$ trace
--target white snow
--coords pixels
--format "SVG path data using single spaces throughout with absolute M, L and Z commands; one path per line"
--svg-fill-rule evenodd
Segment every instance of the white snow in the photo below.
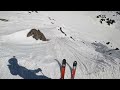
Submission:
M 37 13 L 34 12 L 30 14 L 26 11 L 0 11 L 0 18 L 8 19 L 10 21 L 6 22 L 0 21 L 0 73 L 1 71 L 0 76 L 1 79 L 5 78 L 9 79 L 19 79 L 23 78 L 18 75 L 12 75 L 7 65 L 9 64 L 8 61 L 12 56 L 16 56 L 19 65 L 31 70 L 38 69 L 36 68 L 40 68 L 42 69 L 42 73 L 41 72 L 37 73 L 37 75 L 41 75 L 43 74 L 48 77 L 54 79 L 59 79 L 60 77 L 60 70 L 59 63 L 61 63 L 63 59 L 66 59 L 68 64 L 67 64 L 66 68 L 65 79 L 70 79 L 71 75 L 70 71 L 70 67 L 72 67 L 73 61 L 77 61 L 78 63 L 77 71 L 76 72 L 75 79 L 81 79 L 88 78 L 86 79 L 99 78 L 120 78 L 119 66 L 120 62 L 119 60 L 120 55 L 119 51 L 111 51 L 111 53 L 116 53 L 112 55 L 107 55 L 110 53 L 101 53 L 98 49 L 102 47 L 104 48 L 100 50 L 108 50 L 104 47 L 107 46 L 110 49 L 120 48 L 120 39 L 119 41 L 120 35 L 120 31 L 116 27 L 115 25 L 111 26 L 110 27 L 104 24 L 104 25 L 99 23 L 95 17 L 96 17 L 96 15 L 101 13 L 102 12 L 88 11 L 40 11 Z M 45 36 L 50 41 L 43 41 L 39 40 L 37 41 L 31 37 L 27 37 L 27 33 L 34 28 L 39 29 Z M 62 27 L 62 30 L 68 35 L 66 36 L 59 30 L 59 27 Z M 97 42 L 96 47 L 93 43 L 94 41 L 94 44 L 96 40 Z M 110 44 L 106 45 L 106 44 L 109 40 Z M 49 17 L 50 17 L 55 20 L 50 20 Z M 50 23 L 54 21 L 54 24 Z M 70 38 L 72 35 L 73 39 Z M 102 44 L 97 44 L 100 43 Z

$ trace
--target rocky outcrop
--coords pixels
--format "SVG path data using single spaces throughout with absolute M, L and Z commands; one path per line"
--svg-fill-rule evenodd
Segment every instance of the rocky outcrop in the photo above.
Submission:
M 32 29 L 31 30 L 27 35 L 27 37 L 33 36 L 32 37 L 37 40 L 47 41 L 46 37 L 44 35 L 40 30 Z
M 8 20 L 6 19 L 1 19 L 0 17 L 0 21 L 8 22 Z

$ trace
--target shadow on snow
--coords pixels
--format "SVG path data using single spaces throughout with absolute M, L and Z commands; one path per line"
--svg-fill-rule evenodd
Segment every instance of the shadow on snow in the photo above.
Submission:
M 34 70 L 30 70 L 24 67 L 19 65 L 17 60 L 14 56 L 13 58 L 9 59 L 8 63 L 9 61 L 9 65 L 7 65 L 9 69 L 11 74 L 14 75 L 18 75 L 24 79 L 52 79 L 48 77 L 43 74 L 41 69 L 39 68 Z M 36 75 L 36 73 L 37 73 L 40 72 L 44 75 Z

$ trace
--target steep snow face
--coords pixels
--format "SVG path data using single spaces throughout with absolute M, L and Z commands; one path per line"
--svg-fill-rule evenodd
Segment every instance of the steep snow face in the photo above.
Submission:
M 1 11 L 0 14 L 0 18 L 2 19 L 6 19 L 9 21 L 7 22 L 0 21 L 0 25 L 1 29 L 0 31 L 0 35 L 4 35 L 4 34 L 8 35 L 6 34 L 11 34 L 17 31 L 19 31 L 31 28 L 38 28 L 43 27 L 47 28 L 47 26 L 51 25 L 51 23 L 48 17 L 48 16 L 45 15 L 41 13 L 29 13 L 26 11 Z
M 100 14 L 100 12 L 82 12 L 84 11 L 76 12 L 73 11 L 69 12 L 62 11 L 56 12 L 40 11 L 37 13 L 34 12 L 30 13 L 26 11 L 5 12 L 1 11 L 3 12 L 0 12 L 0 18 L 7 19 L 8 21 L 9 22 L 0 21 L 0 29 L 1 27 L 0 34 L 0 73 L 0 78 L 8 78 L 12 79 L 14 78 L 19 79 L 23 78 L 29 74 L 25 74 L 31 71 L 32 71 L 30 75 L 36 75 L 40 76 L 39 79 L 42 79 L 40 75 L 45 76 L 54 79 L 59 79 L 60 77 L 60 66 L 63 59 L 66 59 L 67 61 L 66 71 L 65 76 L 66 79 L 70 79 L 71 75 L 71 71 L 70 70 L 72 67 L 73 61 L 77 61 L 78 63 L 77 71 L 76 72 L 75 79 L 88 78 L 120 78 L 119 66 L 120 62 L 119 57 L 120 59 L 119 50 L 113 50 L 120 47 L 119 36 L 120 32 L 114 27 L 115 26 L 109 27 L 105 25 L 102 25 L 98 22 L 96 18 L 93 18 L 98 14 Z M 46 37 L 50 41 L 43 41 L 39 40 L 37 41 L 31 37 L 27 37 L 27 33 L 34 28 L 39 29 Z M 18 75 L 14 75 L 10 72 L 10 68 L 6 65 L 10 65 L 9 60 L 11 60 L 12 56 L 16 56 L 18 62 L 17 69 L 20 72 L 16 74 Z M 34 70 L 35 73 L 37 68 L 39 68 L 40 72 L 33 74 Z M 109 40 L 110 44 L 108 45 L 106 44 Z M 13 69 L 13 71 L 17 71 L 14 68 Z M 62 30 L 60 30 L 60 27 L 62 27 Z
M 112 19 L 109 14 L 111 14 L 107 12 L 105 13 L 106 12 L 91 11 L 87 12 L 89 11 L 66 11 L 68 12 L 64 11 L 50 11 L 48 12 L 43 12 L 46 13 L 55 18 L 60 25 L 62 25 L 62 26 L 67 28 L 72 35 L 73 32 L 74 36 L 74 37 L 82 35 L 82 36 L 79 38 L 87 36 L 85 37 L 88 38 L 86 37 L 92 38 L 88 40 L 91 41 L 89 40 L 96 41 L 101 41 L 101 42 L 105 41 L 105 42 L 109 41 L 113 43 L 114 45 L 112 46 L 119 47 L 120 45 L 119 41 L 120 43 L 119 36 L 120 32 L 118 28 L 117 29 L 119 22 L 118 18 L 119 16 L 117 18 L 113 18 L 116 20 L 116 23 L 110 26 L 109 27 L 106 23 L 100 24 L 99 19 L 96 18 L 97 15 L 104 14 L 108 17 Z

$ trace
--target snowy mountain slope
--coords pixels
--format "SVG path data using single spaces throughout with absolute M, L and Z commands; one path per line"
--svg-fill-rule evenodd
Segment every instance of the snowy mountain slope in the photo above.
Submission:
M 119 28 L 116 27 L 120 26 L 117 24 L 119 24 L 118 19 L 119 21 L 118 17 L 113 19 L 116 19 L 117 23 L 114 23 L 116 24 L 109 26 L 105 24 L 107 23 L 101 24 L 99 23 L 99 19 L 96 18 L 96 16 L 100 14 L 105 14 L 104 13 L 105 12 L 99 12 L 95 11 L 97 12 L 92 11 L 94 12 L 90 11 L 92 12 L 83 11 L 77 12 L 79 11 L 66 11 L 68 12 L 62 11 L 58 11 L 56 14 L 56 11 L 50 11 L 52 12 L 48 11 L 50 12 L 45 12 L 47 13 L 56 19 L 57 19 L 60 24 L 64 26 L 68 26 L 65 28 L 69 29 L 69 32 L 70 30 L 72 35 L 72 32 L 78 34 L 75 36 L 79 36 L 78 33 L 78 31 L 80 35 L 82 32 L 82 37 L 85 36 L 87 37 L 88 35 L 88 38 L 93 38 L 90 40 L 94 39 L 93 42 L 96 38 L 96 40 L 103 41 L 110 41 L 114 43 L 118 43 L 114 45 L 116 45 L 116 47 L 120 47 L 117 45 L 120 45 L 119 42 L 120 42 L 119 39 Z M 106 14 L 108 12 L 105 13 L 108 17 L 110 16 L 108 16 L 109 14 L 110 13 Z M 62 18 L 64 19 L 61 19 Z
M 0 21 L 0 73 L 0 78 L 11 78 L 9 79 L 17 78 L 15 79 L 24 78 L 17 75 L 12 75 L 7 65 L 9 64 L 9 59 L 13 57 L 11 56 L 16 56 L 19 65 L 25 67 L 25 68 L 30 70 L 34 70 L 38 68 L 41 68 L 42 72 L 37 73 L 37 75 L 43 75 L 43 74 L 48 77 L 54 79 L 59 79 L 60 77 L 60 68 L 59 63 L 61 63 L 63 59 L 66 59 L 67 61 L 66 71 L 65 78 L 68 79 L 71 77 L 70 71 L 70 67 L 72 67 L 72 63 L 76 60 L 78 63 L 75 79 L 88 78 L 120 78 L 119 67 L 120 61 L 119 63 L 120 55 L 119 50 L 113 50 L 120 47 L 119 36 L 120 31 L 113 26 L 111 27 L 104 25 L 99 24 L 96 19 L 93 19 L 93 16 L 101 12 L 47 12 L 39 11 L 38 13 L 32 12 L 34 13 L 29 13 L 24 11 L 10 12 L 12 11 L 6 12 L 2 12 L 1 10 L 0 14 L 0 18 L 4 18 L 10 20 L 7 22 Z M 46 37 L 50 41 L 37 41 L 31 37 L 26 37 L 27 33 L 33 28 L 39 29 L 42 33 L 43 32 Z M 59 29 L 59 27 L 61 27 L 65 34 L 62 33 Z M 108 45 L 106 44 L 109 40 L 110 44 Z

